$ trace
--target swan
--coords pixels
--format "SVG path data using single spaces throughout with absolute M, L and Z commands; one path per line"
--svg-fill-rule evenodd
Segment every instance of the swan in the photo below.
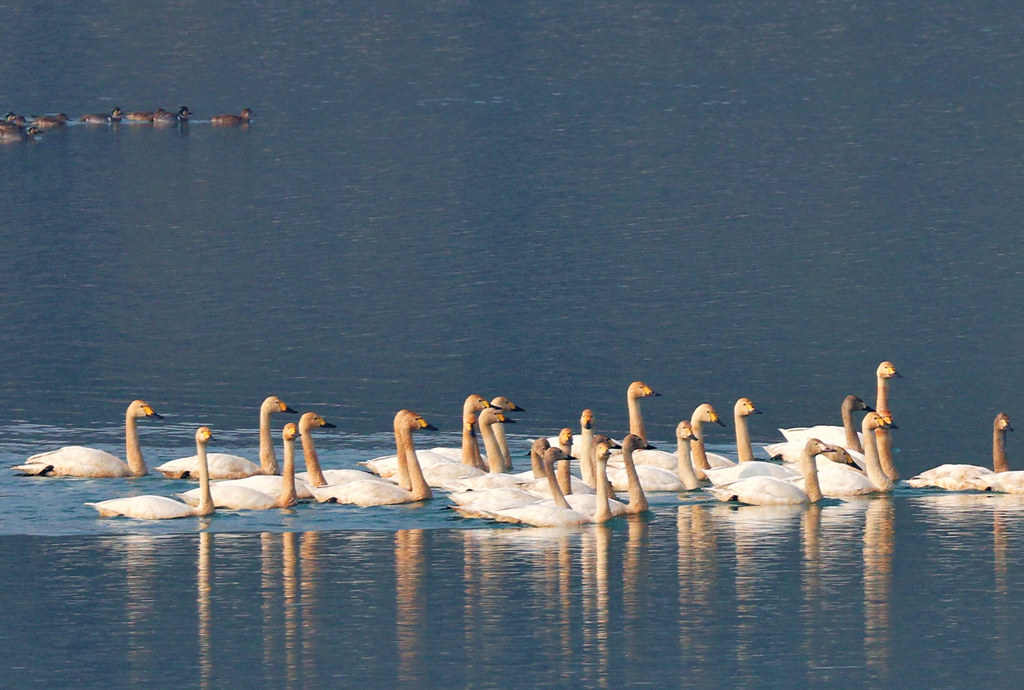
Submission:
M 850 467 L 852 460 L 844 458 L 840 463 L 819 458 L 816 466 L 819 473 L 819 486 L 824 494 L 831 497 L 892 492 L 893 482 L 884 471 L 880 463 L 875 434 L 876 429 L 897 429 L 890 416 L 871 411 L 862 420 L 862 435 L 864 451 L 865 472 L 863 473 Z M 833 447 L 836 452 L 842 452 L 842 447 Z
M 35 476 L 67 476 L 97 478 L 146 476 L 149 472 L 143 458 L 138 437 L 137 420 L 141 418 L 163 419 L 149 404 L 141 400 L 133 400 L 126 411 L 125 433 L 127 463 L 106 451 L 80 446 L 66 446 L 56 450 L 33 455 L 12 469 L 20 474 Z
M 493 431 L 495 425 L 515 422 L 498 409 L 490 407 L 481 411 L 478 416 L 478 424 L 485 448 L 490 472 L 485 473 L 477 471 L 472 474 L 464 472 L 475 468 L 461 467 L 461 476 L 454 476 L 450 473 L 444 472 L 444 468 L 435 466 L 425 471 L 432 486 L 437 486 L 449 490 L 482 490 L 503 487 L 518 487 L 524 482 L 520 477 L 504 473 L 504 459 Z
M 629 434 L 621 442 L 622 450 L 621 457 L 623 464 L 623 468 L 607 468 L 606 474 L 613 490 L 618 491 L 630 491 L 632 495 L 637 488 L 641 488 L 641 496 L 643 491 L 659 492 L 670 491 L 685 491 L 686 487 L 677 472 L 650 465 L 639 465 L 634 462 L 635 453 L 641 448 L 644 441 L 634 434 Z M 646 499 L 642 497 L 641 501 L 646 504 Z
M 234 479 L 258 475 L 275 475 L 279 472 L 271 432 L 271 415 L 279 412 L 295 414 L 294 410 L 276 396 L 270 395 L 261 403 L 259 414 L 259 452 L 260 464 L 258 465 L 241 456 L 221 453 L 208 453 L 208 466 L 211 479 Z M 168 478 L 185 479 L 195 476 L 197 465 L 197 456 L 192 456 L 172 460 L 154 468 Z
M 748 428 L 747 417 L 756 414 L 763 414 L 754 405 L 749 398 L 744 397 L 737 400 L 734 406 L 734 417 L 738 459 L 742 463 L 754 461 L 754 457 Z M 737 464 L 733 460 L 723 455 L 705 452 L 710 466 L 715 467 L 722 467 Z
M 606 488 L 605 492 L 606 502 L 613 517 L 642 512 L 649 507 L 638 482 L 630 483 L 630 503 L 626 504 L 616 500 Z M 599 497 L 597 493 L 576 493 L 563 495 L 565 504 L 560 503 L 552 492 L 552 498 L 542 501 L 539 505 L 546 505 L 566 507 L 584 515 L 596 515 Z M 599 443 L 605 456 L 603 461 L 607 468 L 607 462 L 611 452 L 618 444 L 606 440 Z M 560 461 L 568 465 L 569 458 Z M 598 460 L 595 455 L 594 460 L 596 469 Z M 603 482 L 607 488 L 608 484 L 606 477 Z M 596 445 L 593 451 L 597 452 Z
M 936 487 L 954 491 L 978 489 L 1010 493 L 1020 493 L 1024 491 L 1010 491 L 1001 487 L 1013 487 L 1015 482 L 1024 481 L 1024 473 L 1009 472 L 1005 447 L 1006 433 L 1013 430 L 1007 413 L 1001 412 L 995 416 L 993 424 L 993 469 L 970 464 L 944 464 L 921 473 L 907 480 L 908 485 L 915 488 Z
M 608 501 L 607 482 L 601 480 L 606 467 L 610 450 L 607 443 L 600 443 L 595 453 L 598 475 L 597 497 L 595 503 L 595 513 L 590 515 L 579 512 L 570 508 L 555 479 L 553 463 L 568 456 L 559 448 L 550 448 L 545 453 L 545 464 L 549 485 L 553 498 L 553 504 L 533 504 L 502 509 L 489 512 L 487 516 L 497 521 L 531 525 L 539 527 L 559 527 L 579 525 L 589 523 L 601 523 L 610 520 L 612 516 L 611 509 Z
M 454 491 L 449 493 L 449 500 L 464 509 L 457 511 L 465 517 L 487 517 L 483 512 L 516 505 L 525 505 L 542 501 L 550 495 L 550 489 L 547 494 L 522 487 L 500 487 L 481 491 L 475 490 Z M 531 445 L 531 460 L 532 470 L 524 480 L 528 480 L 530 476 L 539 481 L 546 481 L 547 477 L 544 467 L 544 454 L 551 446 L 546 438 L 538 438 Z
M 891 361 L 882 361 L 876 369 L 876 401 L 875 410 L 882 415 L 891 415 L 888 399 L 889 395 L 889 380 L 893 378 L 902 378 Z M 895 481 L 900 477 L 894 465 L 891 434 L 888 429 L 881 427 L 875 431 L 879 458 L 882 468 L 890 479 Z
M 204 426 L 199 428 L 196 433 L 197 454 L 199 458 L 200 498 L 198 508 L 164 496 L 148 495 L 112 499 L 95 503 L 85 503 L 98 511 L 102 517 L 112 517 L 121 516 L 142 519 L 168 519 L 211 515 L 214 511 L 214 504 L 211 496 L 209 476 L 206 470 L 206 447 L 212 436 L 210 429 Z
M 712 468 L 704 443 L 703 423 L 714 423 L 720 426 L 726 426 L 718 417 L 717 413 L 710 404 L 704 403 L 695 408 L 690 421 L 692 431 L 695 436 L 691 443 L 692 462 L 698 479 L 706 479 L 704 470 Z M 729 462 L 729 466 L 735 463 Z
M 467 444 L 466 437 L 466 428 L 471 419 L 475 419 L 478 413 L 485 409 L 491 407 L 491 403 L 481 395 L 471 394 L 464 400 L 462 416 L 463 424 L 463 442 L 459 448 L 441 447 L 430 448 L 429 452 L 438 455 L 443 456 L 456 463 L 462 463 L 474 466 L 482 470 L 486 470 L 486 466 L 480 456 L 479 449 L 474 438 L 475 453 L 476 457 L 472 463 L 467 461 L 469 457 L 466 453 Z
M 317 501 L 357 505 L 365 507 L 411 503 L 433 498 L 432 492 L 421 470 L 416 454 L 412 433 L 418 430 L 437 430 L 434 426 L 425 421 L 421 416 L 404 408 L 398 412 L 394 419 L 394 429 L 400 473 L 408 477 L 409 488 L 370 478 L 360 481 L 353 481 L 320 487 L 314 486 L 311 489 Z
M 805 488 L 801 488 L 792 482 L 780 478 L 762 475 L 741 479 L 725 485 L 704 488 L 722 502 L 733 501 L 754 505 L 778 505 L 814 503 L 822 499 L 822 493 L 818 482 L 817 471 L 814 456 L 832 448 L 816 439 L 811 439 L 806 442 L 804 452 L 801 457 L 801 470 L 804 476 Z
M 294 454 L 294 440 L 300 433 L 296 423 L 288 423 L 283 427 L 284 459 L 282 475 L 257 475 L 248 479 L 257 478 L 271 480 L 266 486 L 266 490 L 260 490 L 248 484 L 243 484 L 244 479 L 212 483 L 209 488 L 215 507 L 237 510 L 265 510 L 277 507 L 290 507 L 297 503 L 298 495 L 295 477 Z M 194 489 L 175 496 L 193 506 L 197 506 L 201 498 L 201 489 Z
M 496 440 L 504 461 L 504 471 L 510 472 L 513 466 L 508 444 L 503 425 L 499 423 L 492 426 Z M 526 409 L 517 405 L 505 396 L 497 396 L 490 401 L 491 407 L 506 412 L 521 412 Z
M 642 442 L 641 448 L 648 448 L 648 439 L 641 412 L 639 400 L 645 397 L 653 397 L 660 396 L 660 393 L 655 392 L 646 384 L 640 381 L 633 381 L 627 389 L 627 406 L 629 421 L 629 433 L 636 435 Z
M 809 427 L 780 428 L 779 430 L 787 442 L 792 442 L 792 446 L 796 449 L 794 457 L 798 455 L 806 440 L 810 438 L 818 438 L 824 442 L 834 446 L 842 446 L 848 449 L 863 453 L 863 446 L 859 435 L 853 422 L 853 412 L 859 410 L 867 412 L 874 410 L 859 397 L 852 394 L 845 397 L 841 405 L 841 418 L 843 422 L 843 426 L 825 425 L 817 425 Z M 765 446 L 765 450 L 774 458 L 784 451 L 781 447 L 775 452 L 769 450 L 770 446 Z M 784 444 L 774 444 L 780 447 Z

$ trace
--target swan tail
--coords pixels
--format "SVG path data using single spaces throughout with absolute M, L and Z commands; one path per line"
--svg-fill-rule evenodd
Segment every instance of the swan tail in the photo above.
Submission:
M 54 466 L 50 464 L 42 463 L 26 463 L 22 465 L 16 465 L 11 468 L 13 471 L 25 476 L 45 476 L 53 472 Z

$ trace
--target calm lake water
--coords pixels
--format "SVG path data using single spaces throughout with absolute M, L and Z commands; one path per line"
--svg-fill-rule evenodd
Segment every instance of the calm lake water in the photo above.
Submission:
M 640 378 L 663 395 L 643 402 L 650 438 L 668 448 L 677 422 L 708 401 L 729 421 L 733 401 L 748 395 L 765 414 L 750 422 L 755 444 L 780 440 L 775 428 L 836 422 L 844 395 L 874 399 L 874 367 L 889 358 L 904 376 L 891 386 L 898 464 L 904 477 L 944 462 L 990 463 L 992 418 L 1002 409 L 1020 426 L 1024 368 L 1019 302 L 1024 175 L 1024 18 L 1013 5 L 604 2 L 580 8 L 564 3 L 380 2 L 359 8 L 319 3 L 169 3 L 153 8 L 121 2 L 5 6 L 2 112 L 71 114 L 188 106 L 197 115 L 187 127 L 76 125 L 0 149 L 7 184 L 0 188 L 0 343 L 3 353 L 0 459 L 10 466 L 35 452 L 74 442 L 122 452 L 124 406 L 143 397 L 167 418 L 140 428 L 149 465 L 190 453 L 197 425 L 214 427 L 217 450 L 255 452 L 256 406 L 270 392 L 339 426 L 316 437 L 325 466 L 339 467 L 389 452 L 394 411 L 413 408 L 441 429 L 419 445 L 456 444 L 466 394 L 506 395 L 523 406 L 512 440 L 518 450 L 595 410 L 600 432 L 626 432 L 625 387 Z M 0 475 L 0 572 L 5 582 L 0 630 L 6 648 L 2 686 L 248 685 L 270 687 L 447 683 L 454 686 L 671 684 L 1016 686 L 1024 667 L 1018 576 L 1024 518 L 1018 499 L 897 489 L 893 496 L 783 512 L 713 505 L 704 494 L 655 496 L 650 517 L 555 534 L 455 520 L 442 496 L 430 504 L 373 511 L 325 505 L 156 525 L 98 518 L 83 502 L 140 492 L 172 494 L 188 484 L 166 480 L 39 480 Z M 249 107 L 257 114 L 249 129 L 211 128 L 208 117 Z M 731 425 L 707 433 L 711 447 L 730 453 Z

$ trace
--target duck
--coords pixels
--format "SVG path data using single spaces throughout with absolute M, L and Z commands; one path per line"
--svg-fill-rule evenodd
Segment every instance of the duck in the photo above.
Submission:
M 16 128 L 0 128 L 0 142 L 6 143 L 17 142 L 23 142 L 34 141 L 36 136 L 42 132 L 36 126 L 31 126 L 26 129 Z
M 244 108 L 239 115 L 229 114 L 224 114 L 211 117 L 210 121 L 211 125 L 218 126 L 235 126 L 248 125 L 254 114 L 250 108 Z
M 84 504 L 96 509 L 102 517 L 116 517 L 120 516 L 141 519 L 171 519 L 195 516 L 208 516 L 214 513 L 215 507 L 210 491 L 210 482 L 205 463 L 207 443 L 213 438 L 209 427 L 201 426 L 196 433 L 197 455 L 200 459 L 199 469 L 200 479 L 200 497 L 197 507 L 160 495 L 146 495 L 112 499 L 94 503 Z
M 432 490 L 425 479 L 418 462 L 413 439 L 413 431 L 437 429 L 424 420 L 422 416 L 403 408 L 394 417 L 394 430 L 397 454 L 399 458 L 400 474 L 408 477 L 408 488 L 370 478 L 362 481 L 351 481 L 340 484 L 310 487 L 317 502 L 344 503 L 365 507 L 413 503 L 433 498 Z
M 157 114 L 161 114 L 165 112 L 162 108 L 159 108 L 155 111 L 138 111 L 128 112 L 124 117 L 125 120 L 140 122 L 153 122 L 154 118 Z
M 241 456 L 222 453 L 209 453 L 208 458 L 209 473 L 212 479 L 238 479 L 258 475 L 271 475 L 279 473 L 271 435 L 271 415 L 277 413 L 295 414 L 297 412 L 274 394 L 265 398 L 260 407 L 259 414 L 259 465 Z M 169 461 L 153 468 L 167 478 L 186 479 L 196 476 L 197 456 L 190 456 Z
M 25 117 L 9 111 L 5 115 L 3 121 L 0 121 L 0 131 L 18 131 L 23 130 L 28 126 L 28 122 Z
M 114 107 L 109 114 L 105 113 L 98 113 L 88 114 L 81 117 L 80 121 L 87 124 L 103 124 L 116 123 L 121 121 L 124 115 L 124 111 L 119 107 Z
M 993 423 L 993 468 L 967 464 L 944 464 L 926 471 L 907 479 L 907 484 L 913 488 L 935 487 L 953 491 L 976 490 L 992 491 L 1008 493 L 1024 493 L 1024 472 L 1009 472 L 1005 443 L 1007 432 L 1013 430 L 1008 413 L 1000 412 L 995 417 Z M 1020 491 L 1008 490 L 1014 488 L 1015 483 L 1021 483 Z
M 705 487 L 718 501 L 729 502 L 738 502 L 751 505 L 788 505 L 819 502 L 823 497 L 819 484 L 814 456 L 830 450 L 831 447 L 817 439 L 809 439 L 801 456 L 800 465 L 804 480 L 803 488 L 787 480 L 765 475 L 744 478 L 724 485 Z
M 126 410 L 125 433 L 127 462 L 103 450 L 80 446 L 66 446 L 55 450 L 34 455 L 12 468 L 18 474 L 34 476 L 64 476 L 98 478 L 125 477 L 140 477 L 148 474 L 148 468 L 143 457 L 138 437 L 137 420 L 145 418 L 158 420 L 163 419 L 146 401 L 133 400 Z
M 30 124 L 40 130 L 44 130 L 65 127 L 70 118 L 64 113 L 59 113 L 55 115 L 47 115 L 34 117 Z
M 277 507 L 286 508 L 296 504 L 299 497 L 296 484 L 294 458 L 295 454 L 294 441 L 300 434 L 298 425 L 290 422 L 283 427 L 282 436 L 284 451 L 284 463 L 281 475 L 260 475 L 261 479 L 272 480 L 262 488 L 240 483 L 240 479 L 212 483 L 209 488 L 215 507 L 236 510 L 266 510 Z M 175 495 L 190 505 L 199 506 L 203 489 L 199 488 Z
M 154 112 L 153 125 L 162 125 L 184 123 L 188 121 L 193 114 L 186 106 L 180 106 L 177 112 L 174 113 L 160 110 Z
M 841 446 L 849 450 L 853 450 L 859 453 L 864 453 L 861 438 L 853 422 L 853 412 L 858 411 L 870 412 L 875 410 L 859 397 L 850 393 L 843 400 L 841 407 L 842 426 L 826 425 L 817 425 L 809 427 L 780 428 L 779 430 L 787 442 L 792 442 L 797 449 L 802 449 L 804 442 L 809 438 L 818 438 L 824 442 L 834 446 Z M 787 448 L 783 443 L 764 447 L 771 457 L 775 457 L 784 453 Z

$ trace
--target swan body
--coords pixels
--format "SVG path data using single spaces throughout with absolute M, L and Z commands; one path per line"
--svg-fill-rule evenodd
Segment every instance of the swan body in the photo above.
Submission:
M 787 479 L 801 476 L 799 472 L 795 472 L 789 468 L 780 464 L 762 461 L 753 461 L 729 466 L 705 470 L 705 474 L 712 485 L 718 486 L 727 484 L 742 479 L 757 476 L 770 476 L 782 479 Z
M 262 474 L 277 475 L 278 467 L 271 434 L 271 415 L 280 412 L 295 414 L 294 410 L 276 396 L 266 397 L 259 408 L 259 449 L 260 464 L 255 463 L 242 456 L 220 453 L 208 453 L 209 472 L 212 479 L 238 479 Z M 197 476 L 198 458 L 194 455 L 169 461 L 154 468 L 167 478 L 186 479 Z
M 81 446 L 66 446 L 59 449 L 34 455 L 12 469 L 20 474 L 35 476 L 65 476 L 99 478 L 145 476 L 149 472 L 143 458 L 137 432 L 137 420 L 141 418 L 163 419 L 148 403 L 140 400 L 133 400 L 129 405 L 126 411 L 125 433 L 127 462 L 105 451 Z
M 170 519 L 209 515 L 214 512 L 214 505 L 210 492 L 209 476 L 205 469 L 206 445 L 212 437 L 209 427 L 200 427 L 196 432 L 197 454 L 200 458 L 200 499 L 197 507 L 163 496 L 149 495 L 112 499 L 95 503 L 85 503 L 97 510 L 101 517 L 112 517 L 121 516 L 142 519 Z
M 842 426 L 826 425 L 817 425 L 809 427 L 799 427 L 779 429 L 786 441 L 791 442 L 798 448 L 792 452 L 792 456 L 798 456 L 804 442 L 810 438 L 816 438 L 832 446 L 841 446 L 862 453 L 863 449 L 861 437 L 854 425 L 852 416 L 854 411 L 860 410 L 868 412 L 875 411 L 859 397 L 851 394 L 845 397 L 841 406 Z M 773 458 L 778 453 L 772 453 Z
M 832 448 L 816 439 L 806 441 L 805 450 L 801 459 L 801 469 L 804 475 L 805 487 L 801 488 L 792 482 L 776 477 L 762 475 L 744 478 L 724 485 L 705 487 L 711 493 L 720 501 L 734 501 L 754 505 L 779 505 L 811 503 L 821 500 L 822 494 L 817 479 L 817 470 L 813 457 Z
M 247 486 L 231 485 L 212 483 L 209 488 L 215 507 L 233 510 L 267 510 L 276 506 L 277 502 L 275 496 Z M 177 498 L 192 506 L 197 506 L 200 499 L 200 489 L 193 489 L 182 493 L 175 494 Z
M 988 490 L 1009 493 L 1024 493 L 1024 486 L 1015 491 L 1018 480 L 1015 472 L 1008 472 L 1009 467 L 1006 456 L 1005 445 L 1006 432 L 1013 431 L 1008 414 L 1001 412 L 996 415 L 993 424 L 993 468 L 964 464 L 944 464 L 919 474 L 907 480 L 907 484 L 914 488 L 935 487 L 956 491 L 969 490 Z
M 270 495 L 277 495 L 281 492 L 284 481 L 280 475 L 268 475 L 258 474 L 244 478 L 219 481 L 211 486 L 217 487 L 234 486 L 246 487 Z M 305 500 L 312 499 L 313 495 L 307 482 L 296 477 L 294 482 L 297 499 Z M 330 482 L 331 473 L 346 470 L 329 470 L 324 473 Z M 349 470 L 365 477 L 373 476 L 361 471 Z
M 311 490 L 317 501 L 356 505 L 364 507 L 410 503 L 433 498 L 432 491 L 420 467 L 415 450 L 412 434 L 418 430 L 437 430 L 418 414 L 404 409 L 395 414 L 394 429 L 399 461 L 399 475 L 408 482 L 408 486 L 396 485 L 370 479 L 351 481 L 340 484 L 321 486 L 311 486 Z

